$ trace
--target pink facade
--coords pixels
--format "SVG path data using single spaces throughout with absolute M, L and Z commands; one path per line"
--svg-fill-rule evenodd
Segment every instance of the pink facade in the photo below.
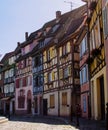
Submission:
M 82 37 L 80 38 L 82 39 L 80 45 L 80 78 L 81 94 L 81 103 L 82 117 L 88 118 L 89 116 L 89 106 L 90 108 L 89 103 L 90 98 L 89 95 L 89 76 L 88 78 L 89 73 L 88 62 L 89 55 L 87 43 L 87 34 L 84 33 Z
M 20 56 L 17 60 L 16 67 L 16 72 L 15 87 L 15 93 L 16 91 L 15 98 L 15 111 L 16 109 L 15 113 L 18 114 L 32 114 L 32 104 L 33 100 L 32 79 L 32 58 L 28 55 L 27 57 L 26 54 L 28 54 L 31 50 L 31 44 L 29 44 L 19 49 L 22 51 L 20 51 L 21 59 Z

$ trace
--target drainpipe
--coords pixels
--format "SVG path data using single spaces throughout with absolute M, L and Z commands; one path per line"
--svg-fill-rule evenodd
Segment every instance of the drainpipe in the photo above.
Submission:
M 57 54 L 57 70 L 58 80 L 58 118 L 60 115 L 60 86 L 59 73 L 59 57 Z M 59 54 L 59 50 L 60 49 L 56 48 L 57 49 L 57 53 L 58 54 Z
M 91 75 L 90 71 L 91 73 L 90 68 L 90 35 L 89 26 L 89 22 L 87 25 L 87 37 L 88 51 L 88 56 L 89 60 L 88 65 L 88 74 L 89 88 L 89 94 L 88 92 L 89 97 L 88 102 L 89 100 L 88 107 L 88 118 L 91 118 L 91 79 L 90 81 L 91 77 Z M 87 6 L 87 18 L 89 16 L 88 11 L 88 3 Z
M 56 64 L 57 69 L 58 83 L 58 118 L 60 115 L 60 86 L 59 73 L 59 54 L 58 56 L 59 52 L 59 49 L 58 48 L 60 47 L 56 46 L 55 45 L 55 49 L 57 50 L 57 66 Z M 55 38 L 54 42 L 57 46 L 58 40 L 58 38 Z

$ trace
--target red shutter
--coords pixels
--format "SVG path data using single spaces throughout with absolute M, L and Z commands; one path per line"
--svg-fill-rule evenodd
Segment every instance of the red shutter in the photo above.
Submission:
M 19 88 L 19 79 L 17 79 L 16 82 L 16 88 Z

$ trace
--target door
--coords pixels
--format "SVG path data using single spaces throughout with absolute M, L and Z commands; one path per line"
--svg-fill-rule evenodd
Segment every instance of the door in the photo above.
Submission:
M 28 99 L 27 102 L 27 111 L 29 115 L 31 112 L 31 99 Z
M 12 105 L 12 114 L 16 113 L 15 112 L 15 102 L 13 100 Z
M 47 115 L 47 99 L 43 99 L 43 115 Z
M 104 120 L 105 118 L 105 105 L 104 92 L 104 77 L 102 77 L 104 76 L 100 77 L 99 82 L 100 80 L 100 103 L 101 115 L 101 119 Z

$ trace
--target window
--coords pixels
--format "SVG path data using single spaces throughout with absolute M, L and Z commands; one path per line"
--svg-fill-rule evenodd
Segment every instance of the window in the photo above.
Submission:
M 67 42 L 66 47 L 66 53 L 69 53 L 70 51 L 70 47 L 71 49 L 70 44 L 70 42 Z
M 50 108 L 54 108 L 55 106 L 55 99 L 54 95 L 50 95 Z
M 51 57 L 50 58 L 50 53 L 51 53 L 49 49 L 47 52 L 47 60 L 49 61 Z
M 82 41 L 80 47 L 80 57 L 82 57 L 87 50 L 88 49 L 87 44 L 87 36 L 85 36 Z
M 79 70 L 74 70 L 74 76 L 75 78 L 79 78 L 80 77 L 79 74 Z
M 23 83 L 21 78 L 20 80 L 19 78 L 19 87 L 22 87 L 22 83 Z
M 62 79 L 63 77 L 63 69 L 60 69 L 59 72 L 59 78 Z
M 48 74 L 48 82 L 51 82 L 52 80 L 52 76 L 51 72 L 49 73 Z
M 63 52 L 62 52 L 64 56 L 66 54 L 67 50 L 66 49 L 66 45 L 64 45 L 63 48 Z
M 49 74 L 44 74 L 44 83 L 47 83 L 48 81 L 48 76 L 47 75 Z
M 32 85 L 32 76 L 30 74 L 27 78 L 26 83 L 27 81 L 27 85 Z
M 62 54 L 62 47 L 60 47 L 59 51 L 59 55 L 61 58 Z
M 104 37 L 106 38 L 108 35 L 108 1 L 107 3 L 103 10 L 103 19 L 104 31 Z
M 43 75 L 40 75 L 39 78 L 39 85 L 43 85 Z
M 68 76 L 68 68 L 65 68 L 64 71 L 64 78 L 67 78 Z
M 5 79 L 9 77 L 9 71 L 6 71 L 5 74 Z
M 13 83 L 11 84 L 10 85 L 10 92 L 14 92 L 14 83 Z
M 63 92 L 62 95 L 62 105 L 67 105 L 67 92 Z
M 71 74 L 71 65 L 67 66 L 64 70 L 64 78 L 68 78 Z
M 88 65 L 86 65 L 81 69 L 80 74 L 80 84 L 83 84 L 87 82 L 88 80 Z
M 35 86 L 39 86 L 39 77 L 37 75 L 35 78 Z
M 14 74 L 14 69 L 10 69 L 9 72 L 9 77 L 12 77 Z
M 39 75 L 35 77 L 35 87 L 38 87 L 42 85 L 43 83 L 43 76 L 41 75 Z
M 28 84 L 26 82 L 27 78 L 28 77 L 23 77 L 23 85 L 24 87 Z
M 19 88 L 19 79 L 16 79 L 16 88 Z
M 25 94 L 24 96 L 25 91 L 24 90 L 20 90 L 19 92 L 18 101 L 18 108 L 24 108 L 25 106 Z
M 52 29 L 52 33 L 53 33 L 58 29 L 60 25 L 58 24 L 59 25 L 54 25 L 54 27 Z
M 41 58 L 42 57 L 38 56 L 36 57 L 35 58 L 35 67 L 40 65 L 41 63 Z

